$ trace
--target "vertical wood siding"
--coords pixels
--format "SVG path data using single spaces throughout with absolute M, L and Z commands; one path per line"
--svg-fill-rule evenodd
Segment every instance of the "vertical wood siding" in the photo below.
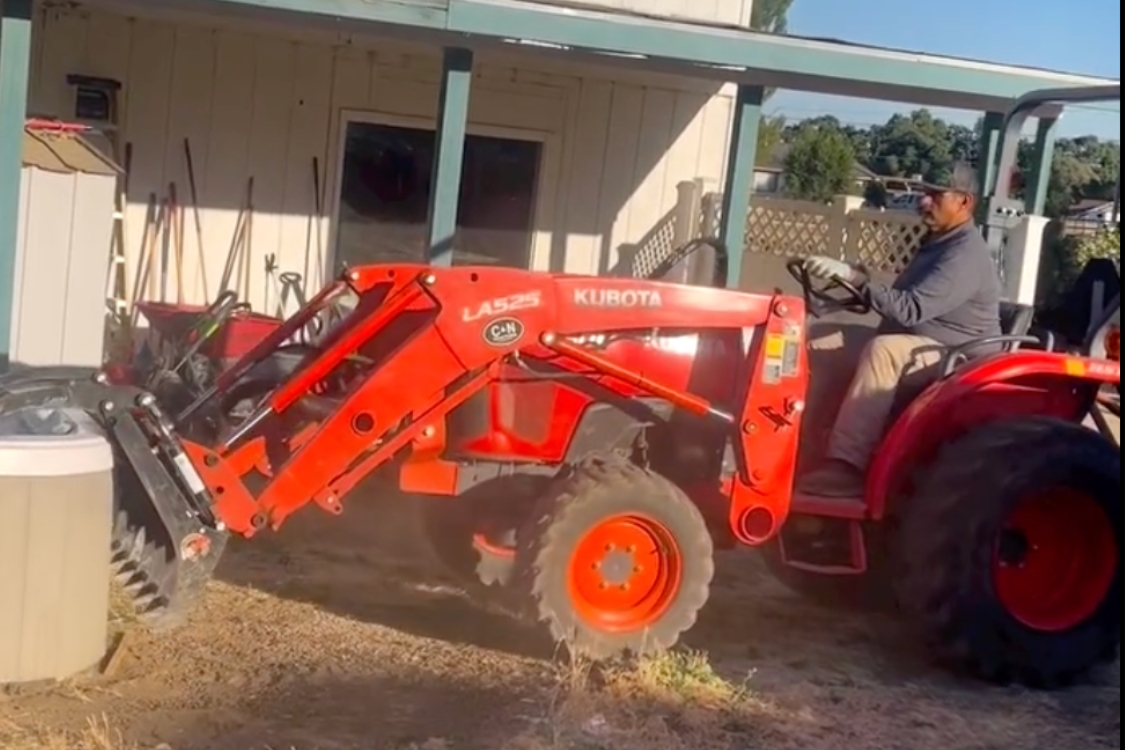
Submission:
M 193 219 L 189 211 L 185 223 L 184 286 L 192 302 L 215 295 L 250 176 L 254 177 L 250 302 L 261 309 L 267 294 L 265 257 L 273 253 L 281 270 L 302 273 L 312 288 L 321 285 L 329 257 L 342 118 L 351 112 L 432 120 L 437 108 L 440 50 L 384 40 L 346 37 L 316 38 L 301 32 L 194 19 L 134 18 L 78 8 L 40 10 L 36 16 L 34 65 L 30 109 L 34 114 L 73 118 L 73 91 L 65 82 L 69 72 L 108 77 L 121 81 L 121 141 L 133 144 L 126 231 L 130 285 L 139 254 L 149 193 L 165 194 L 173 181 L 183 202 L 189 198 L 183 139 L 190 139 L 198 189 L 208 290 L 202 287 Z M 731 117 L 731 95 L 709 83 L 571 65 L 530 55 L 477 58 L 469 125 L 529 131 L 546 144 L 536 212 L 534 267 L 597 273 L 614 266 L 618 246 L 638 241 L 674 207 L 677 182 L 698 178 L 717 182 L 722 176 Z M 319 161 L 324 217 L 315 219 L 312 158 Z

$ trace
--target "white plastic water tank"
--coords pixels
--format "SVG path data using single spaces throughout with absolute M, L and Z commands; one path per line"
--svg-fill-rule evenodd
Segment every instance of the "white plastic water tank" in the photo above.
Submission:
M 106 651 L 109 563 L 113 506 L 113 452 L 91 419 L 79 410 L 25 409 L 0 416 L 0 684 L 63 679 L 97 665 Z

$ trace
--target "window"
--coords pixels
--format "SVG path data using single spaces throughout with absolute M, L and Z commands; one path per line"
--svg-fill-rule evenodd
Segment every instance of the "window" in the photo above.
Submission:
M 353 121 L 346 126 L 336 237 L 336 260 L 351 265 L 396 262 L 422 262 L 425 256 L 427 215 L 435 134 L 432 130 Z M 471 134 L 466 138 L 453 257 L 453 265 L 493 265 L 528 268 L 533 231 L 532 223 L 542 146 L 541 142 Z

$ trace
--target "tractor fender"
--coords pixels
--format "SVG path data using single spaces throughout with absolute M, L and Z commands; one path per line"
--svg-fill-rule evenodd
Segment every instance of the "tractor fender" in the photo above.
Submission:
M 1019 350 L 983 357 L 960 368 L 951 375 L 932 384 L 896 419 L 873 458 L 867 481 L 868 515 L 875 520 L 882 520 L 894 498 L 900 495 L 920 467 L 931 461 L 939 446 L 986 422 L 1017 416 L 1042 415 L 1080 422 L 1090 410 L 1100 385 L 1120 385 L 1120 363 L 1038 350 Z

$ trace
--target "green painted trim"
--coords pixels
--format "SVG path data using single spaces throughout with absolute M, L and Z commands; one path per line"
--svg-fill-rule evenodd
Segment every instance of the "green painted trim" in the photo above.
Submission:
M 741 266 L 746 247 L 747 219 L 753 185 L 753 176 L 762 106 L 765 90 L 760 86 L 739 85 L 737 93 L 722 198 L 720 236 L 729 253 L 726 286 L 730 288 L 738 288 L 741 280 Z
M 998 112 L 987 112 L 982 119 L 982 127 L 978 142 L 977 174 L 978 184 L 978 194 L 977 217 L 978 223 L 985 223 L 988 209 L 985 198 L 993 194 L 996 179 L 998 162 L 1002 141 L 1001 135 L 1005 124 L 1005 114 Z
M 470 50 L 447 47 L 443 57 L 443 71 L 435 136 L 435 151 L 433 156 L 427 226 L 428 249 L 427 256 L 433 265 L 452 266 L 453 246 L 456 227 L 471 85 L 473 56 Z
M 1031 213 L 1042 215 L 1045 210 L 1055 148 L 1055 126 L 1059 120 L 1046 118 L 1038 120 L 1033 156 L 1032 170 L 1025 185 L 1024 200 L 1026 210 Z
M 267 10 L 315 15 L 341 20 L 392 24 L 439 29 L 447 28 L 448 0 L 217 0 L 227 5 L 256 7 Z
M 441 29 L 461 36 L 534 42 L 564 48 L 640 56 L 682 75 L 773 85 L 759 79 L 764 74 L 820 80 L 822 90 L 825 81 L 858 82 L 882 89 L 886 99 L 909 100 L 912 90 L 997 100 L 1011 100 L 1037 89 L 1077 87 L 1116 82 L 1109 79 L 1006 66 L 828 41 L 763 34 L 742 29 L 681 22 L 517 0 L 217 0 L 225 4 L 327 16 L 331 18 Z M 1120 103 L 1107 103 L 1106 108 L 1118 108 Z M 513 50 L 535 48 L 513 46 Z
M 0 18 L 0 372 L 7 370 L 10 355 L 19 213 L 24 134 L 30 67 L 32 0 L 3 0 Z
M 529 2 L 510 2 L 502 0 L 449 0 L 449 30 L 459 33 L 534 41 L 567 47 L 632 54 L 685 64 L 682 75 L 693 75 L 688 65 L 707 65 L 866 82 L 884 86 L 897 86 L 1010 99 L 1040 88 L 1090 85 L 1079 81 L 1062 80 L 1045 71 L 998 70 L 984 64 L 951 64 L 925 55 L 759 33 L 730 28 L 672 22 L 633 16 L 577 11 Z M 731 80 L 737 80 L 739 71 L 731 70 Z

